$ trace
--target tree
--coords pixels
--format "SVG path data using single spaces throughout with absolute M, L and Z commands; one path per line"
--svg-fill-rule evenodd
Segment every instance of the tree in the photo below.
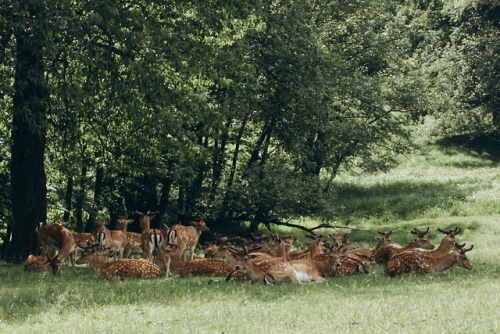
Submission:
M 44 6 L 34 2 L 16 4 L 10 13 L 14 24 L 12 36 L 15 40 L 16 52 L 13 105 L 11 164 L 12 212 L 13 219 L 12 236 L 8 252 L 10 259 L 17 260 L 25 257 L 34 250 L 37 241 L 35 235 L 35 228 L 39 222 L 44 222 L 46 218 L 46 178 L 44 166 L 45 139 L 46 129 L 46 117 L 49 101 L 43 56 L 43 51 L 47 43 L 47 28 L 48 12 Z

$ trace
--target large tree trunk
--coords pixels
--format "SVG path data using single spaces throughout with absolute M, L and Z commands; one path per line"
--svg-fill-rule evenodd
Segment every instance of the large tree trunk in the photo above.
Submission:
M 6 257 L 10 260 L 15 261 L 25 258 L 28 254 L 37 252 L 37 241 L 35 229 L 39 222 L 45 222 L 47 212 L 46 193 L 46 176 L 44 168 L 44 156 L 46 136 L 46 113 L 49 97 L 44 75 L 44 67 L 42 53 L 43 35 L 36 23 L 28 20 L 23 31 L 16 34 L 17 50 L 17 61 L 15 71 L 15 91 L 13 99 L 13 116 L 11 172 L 13 225 L 12 230 L 12 238 Z M 36 5 L 28 5 L 27 11 L 32 12 L 31 18 L 35 17 Z

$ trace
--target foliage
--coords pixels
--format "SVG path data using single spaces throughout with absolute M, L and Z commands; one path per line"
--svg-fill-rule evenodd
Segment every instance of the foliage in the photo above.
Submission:
M 49 92 L 38 109 L 25 110 L 24 115 L 42 115 L 41 123 L 33 127 L 45 140 L 43 167 L 47 177 L 47 220 L 68 219 L 73 229 L 92 231 L 94 219 L 130 215 L 133 210 L 162 212 L 152 224 L 176 223 L 194 215 L 208 215 L 210 225 L 224 229 L 240 222 L 251 222 L 251 228 L 301 217 L 324 218 L 333 215 L 328 199 L 336 195 L 334 181 L 342 170 L 377 172 L 396 166 L 396 155 L 409 151 L 411 124 L 428 113 L 454 133 L 495 131 L 496 81 L 487 74 L 497 72 L 497 35 L 494 3 L 488 0 L 464 2 L 456 8 L 446 1 L 333 1 L 319 0 L 189 1 L 137 1 L 133 2 L 59 1 L 37 3 L 32 16 L 23 1 L 1 1 L 0 36 L 0 143 L 0 177 L 1 187 L 0 217 L 10 224 L 10 177 L 13 173 L 8 145 L 15 144 L 7 134 L 13 130 L 13 99 L 31 76 L 16 77 L 14 69 L 20 62 L 17 35 L 31 31 L 39 35 L 38 43 L 43 75 L 34 81 Z M 31 239 L 35 238 L 32 226 L 27 226 Z M 29 188 L 15 190 L 29 195 Z M 42 204 L 46 195 L 36 195 Z M 480 78 L 482 85 L 475 85 L 475 78 Z

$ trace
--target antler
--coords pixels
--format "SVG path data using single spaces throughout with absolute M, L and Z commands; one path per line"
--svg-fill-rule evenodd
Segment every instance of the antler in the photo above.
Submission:
M 378 231 L 377 233 L 382 235 L 383 236 L 388 238 L 388 237 L 395 231 L 391 230 L 387 232 L 382 232 Z
M 464 253 L 471 251 L 474 247 L 474 245 L 470 245 L 472 246 L 467 249 L 468 248 L 465 248 L 466 243 L 465 243 L 461 245 L 457 243 L 455 243 L 456 248 L 457 248 Z
M 419 229 L 415 228 L 414 227 L 411 231 L 411 233 L 420 236 L 418 237 L 422 237 L 424 236 L 428 233 L 430 228 L 428 227 L 426 231 L 420 231 Z
M 87 242 L 87 246 L 82 246 L 80 243 L 80 241 L 77 242 L 78 247 L 83 248 L 81 249 L 87 250 L 99 247 L 100 245 L 100 243 L 98 242 L 94 242 L 93 244 L 90 240 Z
M 448 231 L 438 228 L 438 231 L 445 234 L 453 235 L 453 236 L 457 235 L 462 231 L 461 228 L 457 227 L 453 230 L 446 230 Z

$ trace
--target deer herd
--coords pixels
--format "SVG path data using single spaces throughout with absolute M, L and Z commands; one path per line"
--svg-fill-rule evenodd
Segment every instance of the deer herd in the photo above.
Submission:
M 456 239 L 461 232 L 460 228 L 449 230 L 437 229 L 444 235 L 437 249 L 427 238 L 428 228 L 424 231 L 415 228 L 410 231 L 416 238 L 407 245 L 401 245 L 391 239 L 392 232 L 378 232 L 377 244 L 374 249 L 357 248 L 348 241 L 350 234 L 306 235 L 312 240 L 304 244 L 306 250 L 294 249 L 297 240 L 292 235 L 252 236 L 248 239 L 239 237 L 231 238 L 215 236 L 216 241 L 207 243 L 203 246 L 204 258 L 195 254 L 195 249 L 199 244 L 200 235 L 209 230 L 203 218 L 194 219 L 186 226 L 179 224 L 161 229 L 150 229 L 150 222 L 159 212 L 142 213 L 137 211 L 142 233 L 128 232 L 126 227 L 135 220 L 123 218 L 117 220 L 117 230 L 111 230 L 106 227 L 109 221 L 97 220 L 95 233 L 76 233 L 68 230 L 65 223 L 60 221 L 53 224 L 40 224 L 37 230 L 42 256 L 30 255 L 24 264 L 25 270 L 52 271 L 54 275 L 60 274 L 63 262 L 68 258 L 72 266 L 88 263 L 88 267 L 99 277 L 106 279 L 123 279 L 134 278 L 143 279 L 158 278 L 175 274 L 181 277 L 200 276 L 216 276 L 225 277 L 227 281 L 234 279 L 259 281 L 269 284 L 281 281 L 288 281 L 293 283 L 322 282 L 328 277 L 340 277 L 366 273 L 375 266 L 382 266 L 386 274 L 391 277 L 412 274 L 430 274 L 443 272 L 457 265 L 469 270 L 473 267 L 465 254 L 473 249 L 473 245 L 467 248 Z

